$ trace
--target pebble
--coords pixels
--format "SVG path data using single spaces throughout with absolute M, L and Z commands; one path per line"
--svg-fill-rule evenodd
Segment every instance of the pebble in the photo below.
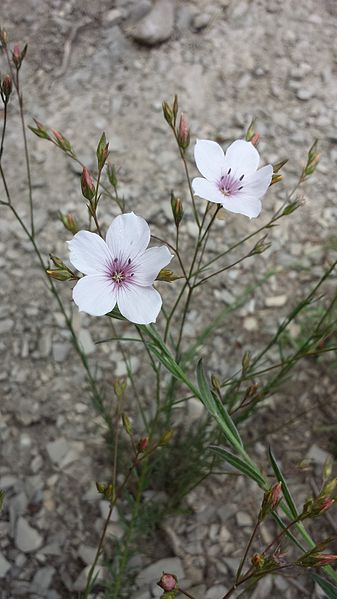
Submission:
M 78 340 L 80 345 L 82 349 L 85 354 L 89 355 L 93 354 L 96 350 L 96 346 L 92 338 L 89 330 L 87 329 L 81 329 L 78 336 Z
M 3 319 L 5 320 L 0 320 L 0 335 L 2 335 L 8 333 L 12 329 L 14 325 L 14 321 L 11 319 Z
M 64 362 L 67 357 L 69 353 L 70 349 L 70 345 L 67 343 L 56 342 L 53 345 L 52 351 L 54 360 L 57 362 Z
M 69 446 L 66 440 L 62 437 L 54 441 L 47 443 L 46 449 L 50 458 L 52 462 L 56 464 L 60 464 L 62 460 L 65 456 L 69 450 Z
M 73 585 L 73 590 L 81 592 L 85 589 L 89 572 L 91 568 L 91 565 L 87 565 L 81 572 L 76 580 Z M 94 570 L 93 575 L 93 579 L 98 582 L 104 578 L 104 570 L 101 566 L 97 565 Z
M 248 316 L 244 318 L 243 323 L 243 328 L 246 330 L 251 332 L 254 331 L 258 330 L 259 326 L 259 324 L 256 318 L 252 316 Z
M 26 519 L 19 517 L 17 524 L 15 538 L 15 543 L 17 548 L 25 553 L 33 552 L 40 548 L 43 542 L 43 538 L 42 537 L 37 530 L 30 526 Z
M 78 549 L 78 555 L 86 565 L 92 565 L 95 559 L 97 548 L 82 544 L 81 544 Z
M 10 570 L 11 566 L 11 565 L 4 556 L 0 553 L 0 578 L 1 578 L 5 577 L 8 571 Z
M 323 466 L 327 460 L 331 460 L 332 462 L 332 456 L 327 452 L 315 444 L 313 444 L 310 448 L 306 455 L 306 458 L 311 461 L 312 461 L 317 464 Z
M 313 89 L 305 88 L 301 88 L 297 90 L 296 95 L 297 98 L 302 101 L 307 101 L 311 99 L 314 95 L 315 93 Z
M 50 566 L 46 566 L 37 571 L 32 581 L 32 590 L 44 596 L 50 585 L 52 581 L 54 575 L 56 571 L 54 567 Z
M 236 519 L 238 526 L 243 527 L 252 525 L 252 520 L 250 515 L 245 512 L 239 511 L 236 514 Z
M 275 296 L 267 297 L 265 299 L 265 303 L 266 307 L 281 307 L 286 304 L 287 300 L 288 299 L 286 295 L 277 295 L 279 296 Z
M 228 590 L 225 586 L 221 585 L 215 585 L 208 589 L 205 596 L 205 599 L 218 599 L 223 596 L 224 596 L 227 590 Z
M 175 6 L 175 0 L 156 0 L 155 4 L 148 14 L 147 14 L 134 26 L 128 30 L 131 37 L 136 41 L 142 44 L 152 46 L 156 45 L 168 40 L 173 33 L 174 26 Z
M 195 31 L 200 31 L 204 29 L 210 24 L 211 18 L 207 13 L 203 12 L 200 13 L 194 16 L 192 24 Z

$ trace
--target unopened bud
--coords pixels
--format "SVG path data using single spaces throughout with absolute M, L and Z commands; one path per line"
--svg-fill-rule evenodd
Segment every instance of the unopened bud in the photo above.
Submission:
M 323 478 L 324 480 L 329 479 L 332 473 L 332 465 L 333 467 L 332 459 L 329 457 L 328 457 L 325 462 L 323 468 Z
M 166 101 L 163 101 L 162 106 L 162 108 L 165 120 L 166 120 L 169 125 L 172 125 L 173 121 L 173 114 L 172 110 L 169 105 Z
M 46 127 L 42 123 L 35 119 L 34 119 L 36 126 L 36 127 L 29 126 L 29 129 L 36 135 L 41 138 L 51 140 L 51 138 L 48 132 Z
M 273 172 L 274 174 L 279 172 L 284 165 L 288 162 L 288 159 L 283 159 L 277 162 L 272 165 L 273 167 Z
M 51 130 L 54 135 L 57 144 L 63 151 L 67 152 L 72 153 L 72 148 L 70 143 L 68 139 L 63 136 L 59 131 L 53 128 Z
M 147 449 L 149 442 L 149 441 L 148 437 L 144 437 L 139 440 L 138 445 L 137 447 L 139 452 L 142 453 Z
M 303 507 L 302 512 L 299 517 L 299 520 L 303 520 L 310 517 L 314 518 L 320 515 L 325 512 L 333 506 L 336 500 L 330 497 L 324 497 L 320 496 L 316 498 L 311 498 L 307 500 Z
M 117 188 L 118 182 L 116 171 L 116 169 L 114 165 L 108 164 L 107 167 L 107 173 L 110 184 L 115 188 Z
M 324 483 L 323 487 L 320 493 L 320 496 L 323 497 L 331 497 L 331 495 L 335 489 L 337 484 L 337 477 L 334 478 Z
M 251 145 L 257 146 L 261 138 L 261 135 L 259 133 L 255 133 L 251 138 L 249 141 L 253 144 Z
M 269 490 L 265 492 L 262 503 L 260 511 L 258 518 L 259 522 L 262 522 L 268 514 L 275 510 L 279 503 L 281 496 L 281 490 L 282 486 L 281 482 L 276 482 Z
M 180 198 L 175 196 L 173 192 L 171 194 L 171 207 L 176 227 L 179 227 L 179 225 L 183 217 L 184 212 L 182 202 Z
M 132 424 L 128 416 L 124 413 L 122 415 L 122 421 L 124 429 L 129 436 L 132 436 L 133 432 L 133 429 Z
M 160 446 L 165 445 L 170 442 L 171 438 L 172 440 L 173 432 L 171 431 L 166 431 L 162 436 L 160 439 L 159 444 Z
M 251 363 L 251 353 L 248 351 L 246 351 L 243 356 L 242 361 L 242 366 L 243 372 L 247 371 Z
M 303 200 L 299 199 L 292 202 L 285 207 L 282 213 L 282 216 L 290 215 L 292 213 L 304 204 Z
M 7 74 L 7 75 L 4 76 L 1 87 L 1 90 L 3 94 L 5 103 L 7 103 L 11 94 L 12 90 L 12 80 L 11 76 Z
M 177 577 L 173 574 L 167 573 L 163 573 L 161 578 L 159 582 L 157 583 L 159 587 L 160 587 L 166 592 L 170 592 L 176 589 L 177 589 Z
M 245 137 L 246 141 L 251 141 L 255 134 L 255 126 L 256 120 L 254 117 L 251 122 L 246 132 L 246 136 Z
M 2 47 L 5 48 L 7 47 L 8 43 L 8 33 L 4 30 L 0 28 L 0 42 Z
M 177 93 L 174 97 L 172 108 L 174 123 L 175 126 L 176 122 L 179 107 L 178 102 L 178 98 Z
M 307 553 L 294 563 L 301 567 L 315 568 L 322 567 L 331 564 L 337 560 L 337 555 L 311 552 Z
M 186 118 L 183 112 L 180 117 L 179 127 L 178 132 L 178 142 L 181 149 L 186 150 L 189 145 L 190 141 L 190 135 L 188 126 Z
M 212 374 L 211 377 L 211 382 L 213 389 L 219 392 L 221 391 L 221 384 L 219 379 L 216 375 Z
M 27 44 L 26 44 L 23 49 L 24 50 L 21 50 L 19 45 L 15 45 L 12 52 L 12 58 L 15 66 L 17 70 L 19 70 L 25 57 L 27 50 Z
M 46 272 L 48 276 L 54 279 L 59 281 L 74 280 L 74 275 L 67 269 L 68 270 L 58 269 L 47 269 Z
M 116 395 L 119 400 L 123 398 L 127 385 L 127 381 L 126 377 L 119 377 L 114 379 L 113 384 L 114 391 Z
M 269 242 L 265 242 L 265 240 L 267 237 L 268 236 L 264 236 L 263 238 L 258 241 L 252 251 L 252 254 L 261 254 L 268 249 L 271 245 L 271 243 Z
M 272 177 L 271 181 L 270 186 L 279 183 L 282 179 L 283 181 L 283 175 L 279 174 L 273 174 Z
M 315 140 L 315 141 L 310 148 L 308 152 L 307 162 L 305 167 L 304 167 L 301 179 L 301 181 L 313 174 L 314 170 L 315 171 L 320 158 L 320 155 L 317 150 L 318 146 L 318 140 Z
M 5 498 L 5 492 L 2 490 L 0 490 L 0 514 L 3 509 Z
M 83 166 L 83 169 L 81 177 L 81 187 L 83 196 L 90 202 L 93 198 L 95 195 L 95 187 L 93 179 L 90 174 L 87 168 Z
M 65 214 L 63 214 L 60 210 L 58 213 L 58 217 L 60 221 L 61 221 L 65 228 L 65 229 L 69 231 L 74 235 L 78 232 L 79 228 L 75 218 L 74 217 L 71 213 Z
M 98 165 L 98 170 L 100 171 L 102 170 L 107 159 L 109 154 L 109 144 L 106 139 L 105 133 L 103 132 L 99 141 L 96 152 Z

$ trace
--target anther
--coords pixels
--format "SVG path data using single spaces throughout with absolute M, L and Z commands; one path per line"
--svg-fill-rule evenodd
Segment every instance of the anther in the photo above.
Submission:
M 243 189 L 243 186 L 241 186 L 237 189 L 239 190 Z
M 229 175 L 231 173 L 231 169 L 230 167 L 227 174 Z
M 244 176 L 244 174 L 242 174 L 239 179 L 241 182 L 243 180 Z
M 128 264 L 131 264 L 131 258 L 128 259 Z

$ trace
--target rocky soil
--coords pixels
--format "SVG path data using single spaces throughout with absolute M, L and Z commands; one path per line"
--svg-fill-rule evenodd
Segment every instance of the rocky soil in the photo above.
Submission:
M 225 144 L 242 135 L 254 115 L 262 138 L 260 150 L 265 163 L 288 156 L 284 182 L 273 188 L 264 200 L 264 211 L 258 222 L 266 222 L 291 189 L 305 161 L 306 150 L 315 138 L 320 139 L 321 159 L 316 175 L 303 188 L 305 206 L 271 232 L 272 248 L 253 263 L 247 261 L 200 294 L 187 324 L 186 341 L 200 330 L 211 309 L 227 306 L 264 273 L 276 271 L 214 336 L 207 366 L 223 378 L 238 368 L 244 349 L 256 348 L 275 331 L 276 324 L 319 277 L 330 258 L 336 235 L 337 85 L 337 9 L 334 0 L 299 2 L 295 0 L 178 0 L 84 0 L 2 0 L 0 21 L 15 42 L 30 45 L 23 73 L 28 123 L 34 117 L 62 131 L 72 142 L 83 162 L 93 168 L 95 147 L 102 130 L 106 132 L 128 207 L 145 216 L 158 236 L 165 237 L 170 216 L 169 194 L 172 188 L 188 201 L 183 171 L 161 112 L 161 101 L 177 92 L 191 127 L 192 140 L 205 137 Z M 0 522 L 0 599 L 21 597 L 54 599 L 77 596 L 92 560 L 107 506 L 98 497 L 93 481 L 109 477 L 101 420 L 93 413 L 82 367 L 74 351 L 61 312 L 50 298 L 30 246 L 13 218 L 2 209 L 0 223 L 0 366 L 2 459 L 0 465 L 0 488 L 7 492 L 6 507 Z M 155 583 L 163 570 L 173 570 L 197 598 L 220 599 L 231 582 L 261 500 L 254 487 L 237 478 L 217 475 L 188 495 L 189 516 L 177 516 L 165 523 L 162 540 L 139 549 L 136 561 L 140 573 L 132 599 L 148 599 L 161 595 Z M 312 362 L 248 424 L 244 434 L 259 462 L 266 463 L 266 444 L 271 442 L 294 486 L 295 495 L 302 499 L 316 481 L 328 454 L 335 454 L 336 377 L 334 368 Z M 57 218 L 57 211 L 75 211 L 85 227 L 85 211 L 79 191 L 79 170 L 51 146 L 30 134 L 36 220 L 42 250 L 66 257 L 66 234 Z M 106 320 L 80 315 L 74 310 L 74 325 L 91 363 L 97 366 L 97 378 L 107 387 L 126 370 L 122 354 L 115 344 L 95 345 L 95 341 L 112 335 Z M 4 166 L 20 215 L 29 218 L 21 140 L 15 109 L 11 107 Z M 323 597 L 310 581 L 297 575 L 265 579 L 252 597 L 256 599 Z M 230 243 L 257 228 L 257 221 L 227 214 L 226 221 L 217 222 L 211 248 Z M 188 208 L 181 235 L 187 246 L 196 232 Z M 117 538 L 124 532 L 117 510 L 109 529 Z M 106 201 L 102 220 L 107 226 L 117 209 Z M 136 375 L 141 372 L 142 357 L 135 353 L 132 366 Z M 306 456 L 314 466 L 304 471 L 298 466 Z M 61 293 L 70 308 L 70 289 L 64 286 Z M 267 543 L 271 532 L 266 526 L 260 534 Z M 162 288 L 169 298 L 175 293 Z

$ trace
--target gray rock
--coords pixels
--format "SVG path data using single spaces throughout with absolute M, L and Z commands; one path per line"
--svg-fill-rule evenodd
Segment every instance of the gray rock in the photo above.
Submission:
M 151 564 L 147 567 L 142 570 L 138 575 L 136 579 L 136 583 L 139 588 L 143 587 L 147 585 L 150 585 L 159 580 L 163 572 L 166 572 L 174 574 L 180 580 L 184 578 L 184 574 L 182 562 L 177 556 L 173 558 L 168 558 L 162 559 L 156 562 Z
M 52 345 L 52 338 L 51 331 L 47 329 L 43 331 L 39 339 L 38 344 L 38 352 L 41 358 L 42 357 L 48 357 L 50 353 Z
M 315 463 L 320 465 L 324 465 L 327 460 L 332 460 L 332 458 L 330 454 L 322 449 L 318 446 L 315 444 L 313 444 L 307 453 L 306 457 L 307 459 L 312 461 Z
M 57 342 L 53 344 L 53 356 L 55 361 L 58 362 L 63 362 L 67 357 L 69 353 L 70 349 L 70 344 L 66 343 Z
M 78 340 L 80 345 L 82 349 L 85 354 L 89 355 L 93 354 L 96 350 L 96 346 L 92 338 L 89 330 L 85 329 L 81 329 L 78 336 Z
M 216 585 L 212 587 L 206 592 L 205 599 L 219 599 L 219 597 L 223 597 L 227 590 L 223 585 Z
M 193 27 L 196 31 L 200 31 L 205 28 L 210 24 L 211 18 L 207 13 L 202 12 L 202 13 L 197 14 L 193 19 Z
M 55 573 L 55 568 L 51 566 L 46 566 L 37 571 L 32 581 L 32 590 L 45 596 L 45 591 L 47 591 L 50 586 L 53 577 Z
M 1 578 L 5 577 L 7 573 L 10 569 L 11 568 L 11 564 L 7 561 L 5 557 L 0 553 L 0 578 Z
M 56 464 L 60 464 L 62 460 L 68 452 L 69 448 L 67 441 L 63 438 L 60 438 L 55 441 L 48 443 L 46 448 L 49 456 L 52 462 Z
M 23 552 L 27 553 L 35 551 L 41 547 L 43 540 L 42 536 L 38 532 L 37 530 L 30 526 L 28 522 L 22 517 L 19 517 L 17 524 L 15 538 L 15 543 L 17 548 Z
M 11 319 L 0 320 L 0 335 L 8 333 L 13 327 L 14 325 L 14 321 Z
M 91 565 L 87 565 L 81 572 L 76 580 L 73 585 L 73 590 L 76 591 L 82 591 L 85 589 L 89 572 L 91 568 Z M 94 570 L 93 574 L 93 578 L 97 581 L 102 580 L 104 577 L 104 570 L 101 566 L 97 565 Z
M 239 511 L 236 514 L 236 518 L 238 526 L 243 527 L 252 525 L 252 520 L 250 515 L 245 512 Z
M 95 559 L 97 548 L 82 544 L 79 547 L 78 551 L 78 555 L 86 565 L 92 565 Z
M 156 0 L 155 4 L 148 14 L 133 27 L 129 28 L 129 34 L 134 40 L 145 45 L 153 46 L 168 40 L 172 36 L 174 25 L 175 0 Z

